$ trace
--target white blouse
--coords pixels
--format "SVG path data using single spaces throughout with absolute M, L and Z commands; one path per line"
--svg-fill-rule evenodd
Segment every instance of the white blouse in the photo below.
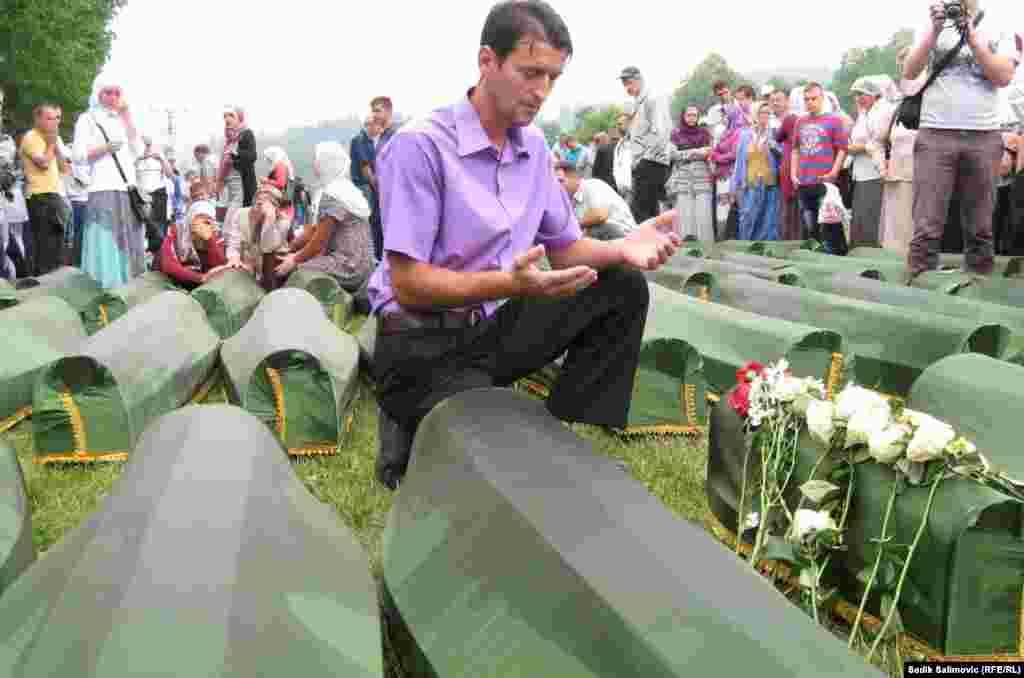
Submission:
M 87 186 L 89 193 L 116 190 L 123 191 L 127 190 L 111 154 L 105 154 L 90 164 L 87 158 L 89 150 L 107 143 L 97 124 L 97 119 L 113 143 L 120 140 L 123 144 L 117 155 L 129 185 L 136 185 L 135 163 L 143 150 L 138 136 L 134 144 L 128 142 L 126 130 L 121 118 L 104 115 L 95 116 L 90 111 L 80 115 L 75 126 L 73 145 L 73 159 L 83 167 L 88 167 L 89 171 L 81 174 L 92 174 Z

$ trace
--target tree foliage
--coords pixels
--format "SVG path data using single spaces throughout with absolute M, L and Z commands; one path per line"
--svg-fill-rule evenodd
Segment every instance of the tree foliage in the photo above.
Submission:
M 33 106 L 42 101 L 51 101 L 63 107 L 66 124 L 71 125 L 78 113 L 86 107 L 91 87 L 96 75 L 108 58 L 114 36 L 111 27 L 113 16 L 125 4 L 125 0 L 6 0 L 0 27 L 0 88 L 5 92 L 5 122 L 18 126 L 31 125 Z
M 864 76 L 887 75 L 898 81 L 900 76 L 897 61 L 897 55 L 901 49 L 911 44 L 913 37 L 913 30 L 904 28 L 894 33 L 886 45 L 878 46 L 851 48 L 844 53 L 840 67 L 835 73 L 830 87 L 840 99 L 844 111 L 852 112 L 856 110 L 856 105 L 849 89 L 857 79 Z
M 581 143 L 589 144 L 596 133 L 606 131 L 615 127 L 617 118 L 622 112 L 622 108 L 616 105 L 601 107 L 590 107 L 579 119 L 579 124 L 574 134 Z
M 712 85 L 719 80 L 727 82 L 734 91 L 737 86 L 747 83 L 745 79 L 730 67 L 724 57 L 714 52 L 710 54 L 687 75 L 680 87 L 676 89 L 671 101 L 671 112 L 674 120 L 686 107 L 695 105 L 704 110 L 717 101 L 712 90 Z

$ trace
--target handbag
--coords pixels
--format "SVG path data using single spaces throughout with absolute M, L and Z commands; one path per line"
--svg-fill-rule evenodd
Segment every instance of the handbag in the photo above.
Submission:
M 126 186 L 132 211 L 140 221 L 148 226 L 150 221 L 150 199 L 142 194 L 136 186 L 129 184 L 125 173 L 118 158 L 117 153 L 111 153 L 119 173 Z M 104 128 L 93 118 L 94 122 L 104 138 L 105 142 L 109 145 L 110 141 L 109 137 Z

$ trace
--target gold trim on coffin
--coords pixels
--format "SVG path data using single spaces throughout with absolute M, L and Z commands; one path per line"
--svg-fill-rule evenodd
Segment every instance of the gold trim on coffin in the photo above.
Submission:
M 31 416 L 32 412 L 32 406 L 27 406 L 18 410 L 12 415 L 6 419 L 0 422 L 0 433 L 5 433 L 27 418 Z
M 279 371 L 273 368 L 267 367 L 265 369 L 274 394 L 275 406 L 275 429 L 283 445 L 287 433 L 286 420 L 286 412 L 284 392 Z M 341 446 L 336 442 L 329 442 L 317 443 L 302 447 L 286 448 L 287 454 L 291 456 L 327 456 L 338 454 Z M 350 412 L 346 420 L 346 433 L 351 431 L 353 416 Z
M 922 655 L 926 661 L 993 662 L 1003 663 L 1020 661 L 1024 652 L 1024 590 L 1022 596 L 1018 613 L 1020 625 L 1018 655 L 976 655 L 962 656 L 956 655 L 946 656 L 923 641 L 907 633 L 898 633 L 897 640 L 900 652 L 905 655 L 910 653 Z M 773 579 L 783 579 L 788 586 L 799 586 L 798 578 L 789 576 L 789 569 L 785 564 L 767 560 L 765 565 L 761 567 L 762 573 Z M 711 533 L 731 550 L 736 548 L 736 534 L 722 525 L 714 515 L 709 515 Z M 858 607 L 837 596 L 836 602 L 831 605 L 831 611 L 841 619 L 852 626 L 857 617 Z M 883 621 L 865 611 L 861 618 L 862 627 L 875 634 L 881 629 Z M 740 543 L 740 552 L 749 557 L 752 549 L 748 544 Z

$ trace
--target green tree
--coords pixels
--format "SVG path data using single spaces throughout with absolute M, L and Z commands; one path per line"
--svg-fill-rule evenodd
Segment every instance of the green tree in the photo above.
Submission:
M 789 82 L 783 78 L 778 76 L 773 76 L 764 84 L 770 85 L 777 90 L 781 90 L 787 92 L 795 87 L 794 84 Z
M 622 109 L 617 105 L 611 105 L 600 108 L 591 107 L 581 116 L 579 125 L 573 134 L 581 143 L 589 144 L 596 133 L 606 131 L 615 127 L 617 117 L 622 113 Z
M 843 109 L 848 112 L 856 111 L 856 105 L 849 89 L 857 79 L 864 76 L 887 75 L 896 80 L 900 78 L 897 62 L 897 55 L 899 51 L 910 44 L 913 38 L 913 30 L 904 28 L 894 33 L 886 45 L 878 46 L 851 48 L 844 53 L 839 69 L 835 73 L 830 87 L 839 98 Z
M 51 101 L 63 107 L 65 124 L 70 126 L 79 112 L 85 108 L 95 76 L 108 58 L 114 35 L 111 28 L 112 18 L 126 4 L 126 0 L 6 0 L 0 27 L 0 87 L 5 95 L 5 123 L 24 126 L 31 124 L 33 106 L 42 101 Z
M 703 110 L 717 101 L 712 91 L 712 84 L 719 80 L 726 81 L 732 89 L 745 82 L 744 78 L 730 67 L 723 56 L 713 52 L 709 55 L 689 73 L 674 93 L 671 104 L 671 111 L 673 119 L 677 118 L 682 110 L 688 106 L 695 105 Z

